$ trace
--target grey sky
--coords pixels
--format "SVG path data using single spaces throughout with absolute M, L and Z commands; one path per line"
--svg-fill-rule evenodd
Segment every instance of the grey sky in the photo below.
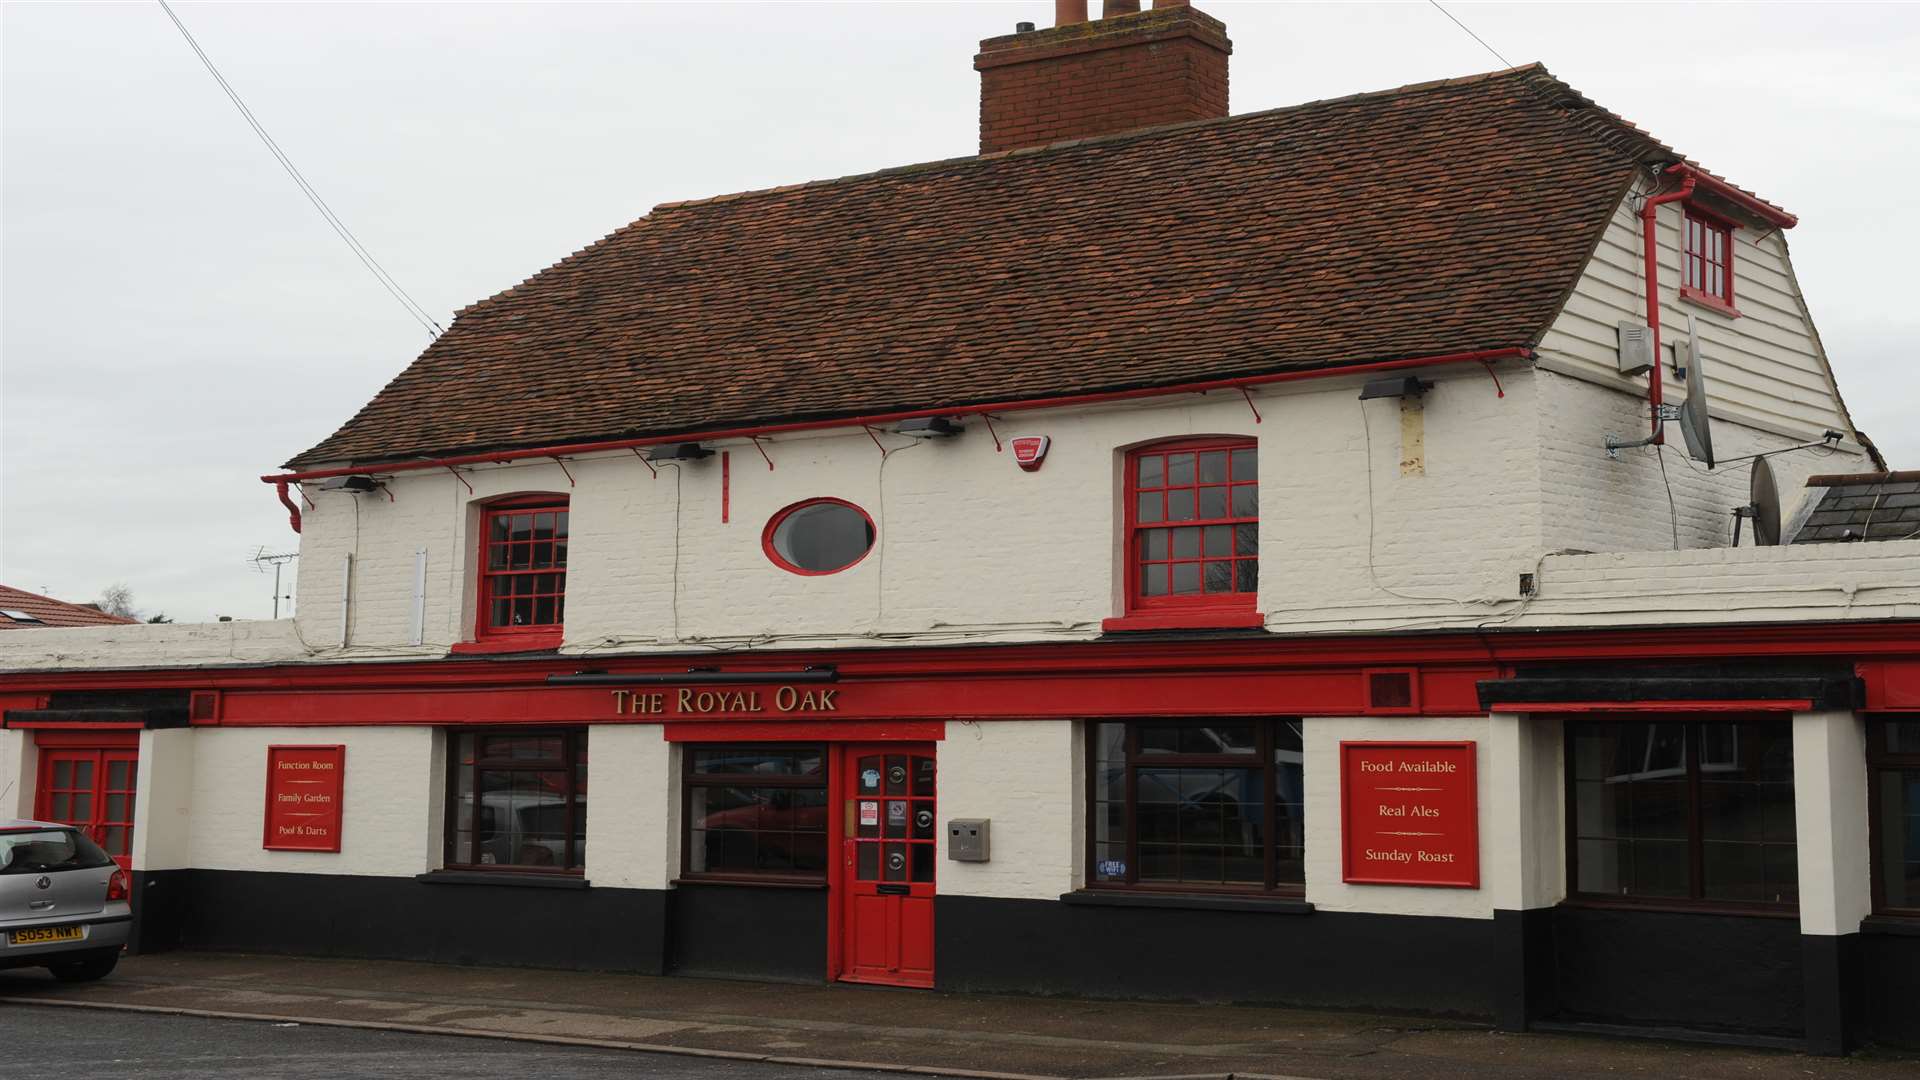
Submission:
M 271 588 L 244 560 L 257 545 L 291 551 L 295 540 L 261 475 L 330 432 L 425 346 L 425 335 L 354 260 L 248 130 L 155 4 L 6 4 L 0 21 L 0 582 L 85 601 L 114 579 L 129 582 L 142 606 L 183 620 L 267 616 Z M 974 46 L 1021 20 L 1050 23 L 1050 0 L 1002 3 L 546 5 L 176 4 L 176 9 L 267 128 L 363 242 L 436 318 L 518 281 L 665 202 L 971 153 L 978 123 Z M 1561 78 L 1718 172 L 1801 215 L 1790 237 L 1803 287 L 1856 420 L 1899 466 L 1920 467 L 1920 326 L 1906 261 L 1920 230 L 1920 8 L 1908 5 L 1453 5 L 1449 8 L 1516 64 L 1541 59 Z M 1238 113 L 1502 66 L 1427 4 L 1202 3 L 1233 36 L 1232 107 Z

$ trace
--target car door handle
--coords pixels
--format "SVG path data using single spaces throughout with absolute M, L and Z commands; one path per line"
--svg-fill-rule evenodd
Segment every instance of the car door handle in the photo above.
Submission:
M 876 886 L 876 892 L 880 895 L 911 895 L 910 886 L 902 884 L 881 884 Z

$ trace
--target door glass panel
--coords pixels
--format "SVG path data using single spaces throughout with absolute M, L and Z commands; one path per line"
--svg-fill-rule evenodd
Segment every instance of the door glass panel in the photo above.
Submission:
M 72 772 L 73 762 L 69 760 L 56 760 L 53 765 L 53 787 L 63 789 L 70 789 L 72 785 Z
M 912 838 L 918 840 L 930 840 L 934 838 L 935 813 L 931 802 L 917 802 L 914 808 L 913 815 Z
M 72 822 L 86 822 L 91 820 L 93 804 L 91 792 L 77 792 L 73 795 L 72 812 Z
M 856 879 L 862 881 L 873 881 L 878 879 L 879 845 L 870 843 L 859 843 L 857 847 L 856 870 Z
M 886 759 L 886 794 L 906 794 L 908 785 L 908 777 L 907 756 L 891 756 Z
M 935 771 L 935 759 L 930 757 L 915 757 L 914 762 L 914 777 L 913 794 L 919 796 L 930 796 L 934 795 Z
M 878 793 L 881 789 L 881 781 L 884 761 L 878 755 L 860 758 L 857 780 L 860 793 Z
M 912 853 L 911 881 L 919 883 L 929 883 L 934 881 L 934 851 L 932 845 L 913 845 Z
M 908 857 L 906 844 L 887 844 L 884 863 L 884 881 L 907 881 Z
M 905 800 L 888 800 L 885 805 L 885 828 L 884 835 L 889 838 L 901 838 L 907 835 L 909 816 L 909 803 Z
M 131 763 L 123 760 L 109 761 L 108 768 L 108 788 L 115 790 L 125 790 L 129 787 L 131 778 L 129 767 Z
M 106 813 L 103 820 L 110 822 L 125 822 L 129 820 L 128 811 L 128 797 L 124 794 L 114 793 L 107 796 Z
M 74 786 L 78 788 L 89 788 L 93 785 L 94 763 L 89 760 L 75 761 Z

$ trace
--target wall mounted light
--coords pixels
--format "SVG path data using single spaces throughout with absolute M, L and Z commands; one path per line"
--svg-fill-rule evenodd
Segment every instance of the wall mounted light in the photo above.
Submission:
M 648 450 L 647 459 L 651 462 L 695 461 L 712 456 L 714 452 L 697 442 L 680 443 L 655 446 Z
M 1408 376 L 1371 381 L 1365 384 L 1359 397 L 1361 401 L 1385 398 L 1394 398 L 1421 397 L 1434 384 Z
M 920 438 L 948 437 L 957 435 L 965 431 L 964 427 L 945 417 L 923 417 L 907 419 L 899 422 L 893 429 L 895 433 Z
M 345 491 L 356 494 L 372 492 L 381 485 L 373 477 L 365 475 L 347 475 L 328 478 L 322 481 L 319 486 L 321 491 Z

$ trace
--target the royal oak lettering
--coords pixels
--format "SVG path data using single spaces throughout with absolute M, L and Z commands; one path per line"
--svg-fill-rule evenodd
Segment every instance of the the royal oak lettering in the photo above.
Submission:
M 838 688 L 780 686 L 772 689 L 729 689 L 707 690 L 692 688 L 652 691 L 618 689 L 611 691 L 614 712 L 619 715 L 686 716 L 719 715 L 766 715 L 832 713 L 838 711 Z

